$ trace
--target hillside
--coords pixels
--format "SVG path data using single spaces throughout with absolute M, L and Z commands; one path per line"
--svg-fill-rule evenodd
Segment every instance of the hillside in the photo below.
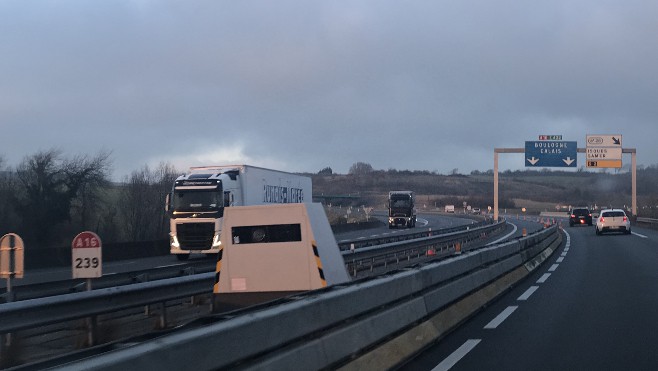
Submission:
M 370 206 L 384 209 L 388 190 L 414 190 L 417 196 L 417 207 L 422 208 L 439 208 L 446 204 L 453 204 L 459 207 L 464 203 L 485 209 L 493 204 L 493 173 L 476 173 L 469 175 L 444 175 L 427 172 L 395 171 L 380 171 L 374 170 L 366 173 L 342 175 L 338 174 L 312 174 L 314 199 L 335 205 Z M 584 171 L 577 172 L 543 171 L 507 171 L 499 174 L 499 208 L 516 210 L 525 207 L 529 212 L 550 211 L 571 205 L 631 207 L 631 173 L 616 174 Z M 658 167 L 652 167 L 645 169 L 638 169 L 637 180 L 638 214 L 642 216 L 656 216 L 658 201 Z

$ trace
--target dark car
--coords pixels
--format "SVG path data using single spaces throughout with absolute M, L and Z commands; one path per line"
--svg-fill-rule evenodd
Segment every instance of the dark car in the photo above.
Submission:
M 572 209 L 570 213 L 569 224 L 572 228 L 575 225 L 587 225 L 592 226 L 593 224 L 592 215 L 589 209 L 585 207 L 581 208 L 576 208 Z

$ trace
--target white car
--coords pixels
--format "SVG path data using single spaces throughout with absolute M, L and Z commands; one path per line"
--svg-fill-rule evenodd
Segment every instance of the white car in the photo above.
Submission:
M 630 220 L 624 211 L 620 209 L 606 209 L 601 211 L 596 221 L 596 234 L 600 235 L 605 232 L 623 232 L 626 234 L 631 234 L 631 229 Z

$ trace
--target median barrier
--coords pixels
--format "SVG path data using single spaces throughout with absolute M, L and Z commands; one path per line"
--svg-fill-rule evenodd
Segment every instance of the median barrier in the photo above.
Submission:
M 182 331 L 67 365 L 79 369 L 116 370 L 147 368 L 178 369 L 194 365 L 195 370 L 207 370 L 220 368 L 291 369 L 341 368 L 345 370 L 370 369 L 384 369 L 394 367 L 431 342 L 441 338 L 445 333 L 506 291 L 555 251 L 561 243 L 561 234 L 555 225 L 525 238 L 477 250 L 467 251 L 450 259 L 405 269 L 396 272 L 280 299 L 271 306 L 242 314 L 237 312 L 230 317 L 218 317 L 216 322 L 203 327 Z M 531 256 L 535 250 L 540 252 L 535 256 Z
M 648 227 L 653 229 L 657 229 L 658 227 L 658 219 L 652 218 L 641 217 L 637 217 L 635 220 L 636 223 L 645 227 Z

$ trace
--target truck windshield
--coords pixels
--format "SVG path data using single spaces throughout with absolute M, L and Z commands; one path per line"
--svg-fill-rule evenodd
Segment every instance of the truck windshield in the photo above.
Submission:
M 175 190 L 173 198 L 173 207 L 174 211 L 215 211 L 223 206 L 223 198 L 221 194 L 217 189 L 193 190 L 186 189 L 188 190 Z
M 411 200 L 407 197 L 405 198 L 392 198 L 391 201 L 390 206 L 393 208 L 400 208 L 411 207 Z

